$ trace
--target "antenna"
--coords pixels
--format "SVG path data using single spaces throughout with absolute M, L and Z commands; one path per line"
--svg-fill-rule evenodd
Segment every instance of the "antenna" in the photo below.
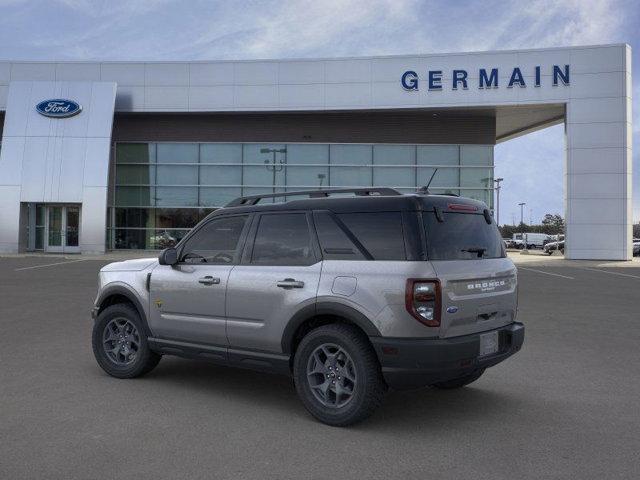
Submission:
M 433 173 L 430 178 L 426 186 L 422 186 L 416 191 L 421 194 L 429 194 L 429 187 L 436 174 L 439 168 L 435 168 Z

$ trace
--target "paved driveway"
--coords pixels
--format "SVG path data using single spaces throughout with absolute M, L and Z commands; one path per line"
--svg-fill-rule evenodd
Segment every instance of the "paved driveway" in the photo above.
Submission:
M 389 394 L 383 407 L 368 422 L 345 430 L 317 424 L 298 402 L 290 379 L 168 357 L 146 378 L 124 381 L 109 377 L 96 366 L 90 347 L 91 320 L 88 313 L 96 290 L 96 273 L 105 260 L 68 260 L 54 257 L 0 258 L 0 479 L 177 478 L 275 479 L 290 478 L 421 478 L 537 479 L 546 478 L 637 478 L 640 467 L 637 454 L 640 449 L 640 267 L 620 268 L 586 264 L 520 265 L 520 319 L 528 325 L 524 349 L 510 360 L 490 370 L 472 386 L 458 391 L 426 390 Z

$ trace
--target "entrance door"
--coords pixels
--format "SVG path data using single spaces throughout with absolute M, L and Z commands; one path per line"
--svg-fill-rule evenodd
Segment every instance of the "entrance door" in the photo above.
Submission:
M 79 232 L 80 206 L 74 206 L 52 205 L 46 207 L 46 215 L 45 236 L 46 242 L 45 247 L 45 251 L 55 253 L 79 253 Z
M 61 206 L 51 206 L 47 208 L 47 238 L 46 251 L 51 252 L 63 252 L 63 207 Z

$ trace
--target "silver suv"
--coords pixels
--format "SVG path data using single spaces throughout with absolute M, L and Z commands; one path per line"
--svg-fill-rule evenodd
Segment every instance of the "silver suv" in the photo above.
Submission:
M 291 375 L 304 406 L 314 417 L 330 425 L 345 426 L 369 417 L 381 402 L 388 387 L 402 389 L 429 386 L 447 389 L 462 387 L 478 379 L 486 368 L 496 365 L 520 349 L 524 338 L 524 326 L 516 322 L 517 298 L 516 268 L 506 256 L 499 232 L 484 202 L 453 196 L 422 194 L 402 195 L 393 189 L 329 190 L 243 197 L 210 214 L 173 248 L 165 249 L 157 259 L 140 259 L 108 264 L 99 273 L 99 289 L 94 308 L 93 350 L 100 367 L 117 378 L 133 378 L 151 371 L 165 354 L 209 360 L 228 365 Z M 276 196 L 288 201 L 275 203 Z

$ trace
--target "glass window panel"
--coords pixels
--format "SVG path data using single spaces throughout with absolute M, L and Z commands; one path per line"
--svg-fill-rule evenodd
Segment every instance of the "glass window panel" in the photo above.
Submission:
M 198 185 L 198 166 L 191 166 L 161 165 L 157 166 L 156 185 Z
M 157 187 L 156 192 L 155 205 L 159 206 L 176 207 L 193 207 L 198 206 L 198 187 Z
M 488 225 L 482 214 L 468 213 L 452 213 L 446 212 L 442 214 L 444 221 L 439 221 L 433 212 L 424 212 L 423 216 L 427 239 L 428 253 L 429 260 L 476 260 L 480 258 L 500 258 L 506 256 L 500 234 L 494 222 Z M 479 248 L 485 250 L 481 252 L 468 251 Z
M 290 186 L 289 190 L 305 189 L 310 188 L 316 188 L 322 186 L 327 187 L 328 167 L 288 167 L 286 178 L 287 186 Z
M 144 164 L 155 163 L 156 149 L 156 144 L 140 143 L 116 143 L 116 163 L 142 163 Z
M 370 253 L 375 260 L 406 260 L 406 255 L 405 250 L 401 215 L 400 212 L 380 212 L 378 213 L 353 213 L 337 215 L 340 219 Z
M 155 165 L 120 165 L 116 167 L 116 185 L 153 185 L 155 182 Z
M 415 170 L 412 165 L 415 165 L 415 146 L 411 145 L 375 145 L 373 149 L 373 155 L 374 165 L 405 165 L 409 166 L 405 168 L 391 167 L 374 167 L 373 178 L 373 182 L 374 186 L 415 186 Z
M 200 144 L 200 163 L 227 163 L 242 164 L 242 144 Z
M 274 158 L 274 153 L 264 153 L 260 151 L 264 149 L 274 150 L 282 150 L 286 146 L 278 144 L 245 144 L 244 149 L 243 185 L 266 185 L 270 186 L 274 185 L 274 168 L 273 164 Z M 275 185 L 284 185 L 285 179 L 284 163 L 286 162 L 286 154 L 281 152 L 275 152 Z M 248 164 L 260 164 L 258 165 L 246 165 Z
M 338 225 L 330 214 L 322 212 L 314 212 L 314 220 L 324 259 L 327 260 L 366 260 L 358 247 L 348 238 L 346 234 Z
M 275 214 L 262 216 L 257 230 L 252 254 L 251 263 L 266 265 L 310 265 L 315 261 L 311 245 L 311 240 L 306 214 Z
M 38 250 L 43 250 L 44 248 L 44 227 L 42 226 L 36 226 L 35 231 L 35 249 Z
M 155 187 L 140 187 L 116 186 L 115 193 L 115 206 L 154 206 L 154 200 L 153 196 L 155 192 Z
M 241 196 L 241 187 L 234 188 L 212 187 L 200 187 L 200 206 L 222 207 L 234 199 Z
M 114 240 L 114 248 L 119 249 L 162 249 L 174 246 L 187 234 L 189 230 L 161 230 L 125 229 L 113 229 L 111 233 Z
M 195 143 L 159 143 L 157 146 L 157 163 L 198 163 L 199 149 L 199 145 Z
M 323 144 L 292 144 L 287 146 L 287 162 L 289 165 L 294 164 L 328 164 L 329 150 L 329 145 Z
M 461 165 L 486 165 L 490 166 L 493 165 L 493 146 L 463 145 L 461 148 Z
M 239 240 L 248 217 L 244 215 L 213 219 L 195 232 L 187 241 L 182 251 L 182 256 L 181 261 L 189 263 L 226 264 L 233 263 L 239 252 Z
M 373 163 L 372 145 L 352 145 L 334 144 L 330 146 L 330 161 L 331 165 L 369 165 Z
M 328 167 L 329 145 L 296 145 L 287 145 L 287 161 L 286 182 L 287 186 L 293 186 L 290 190 L 294 190 L 298 188 L 316 187 L 328 185 Z M 317 166 L 289 166 L 296 164 L 313 164 Z
M 374 145 L 373 150 L 373 163 L 376 165 L 406 165 L 413 166 L 415 163 L 415 151 L 416 147 L 412 145 Z
M 36 205 L 36 212 L 35 225 L 38 226 L 44 226 L 45 224 L 45 207 L 42 205 Z
M 487 204 L 488 208 L 493 208 L 491 190 L 479 190 L 463 189 L 461 191 L 461 195 L 467 197 L 481 201 Z
M 461 168 L 460 175 L 460 186 L 464 187 L 485 188 L 492 188 L 493 184 L 493 169 L 489 168 Z
M 115 208 L 115 227 L 154 228 L 154 221 L 153 209 L 131 208 Z
M 200 218 L 199 209 L 155 209 L 155 220 L 157 228 L 192 228 L 199 222 Z
M 372 186 L 372 167 L 334 167 L 333 165 L 330 169 L 330 185 L 333 187 L 367 187 Z
M 204 166 L 200 166 L 200 185 L 242 185 L 242 166 Z
M 339 145 L 330 145 L 330 172 L 329 185 L 337 187 L 366 187 L 372 185 L 372 168 L 365 165 L 371 165 L 373 162 L 371 145 Z M 356 166 L 342 167 L 334 165 L 354 165 Z
M 419 145 L 417 148 L 417 165 L 459 165 L 459 146 L 455 145 Z
M 431 191 L 435 187 L 458 187 L 460 182 L 459 177 L 459 168 L 453 168 L 439 167 L 431 183 L 429 188 Z M 427 167 L 419 167 L 417 171 L 417 180 L 418 186 L 424 186 L 430 181 L 435 169 Z

